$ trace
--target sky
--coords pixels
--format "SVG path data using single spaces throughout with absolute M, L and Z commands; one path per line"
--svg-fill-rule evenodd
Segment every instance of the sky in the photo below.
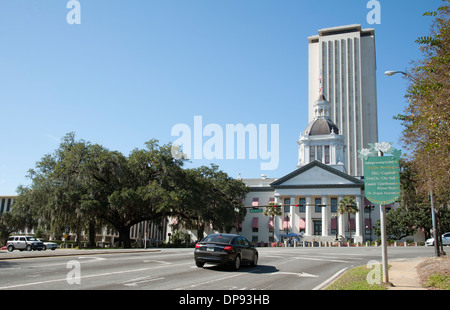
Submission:
M 214 163 L 231 177 L 258 178 L 263 174 L 276 179 L 295 170 L 298 158 L 297 140 L 308 123 L 308 37 L 317 34 L 319 29 L 359 23 L 364 28 L 374 28 L 376 44 L 379 141 L 394 142 L 395 147 L 401 149 L 402 125 L 392 117 L 403 112 L 407 102 L 404 96 L 409 82 L 399 75 L 387 77 L 383 73 L 388 70 L 410 70 L 412 60 L 421 60 L 422 54 L 414 40 L 429 33 L 433 18 L 422 16 L 424 12 L 437 9 L 443 2 L 439 0 L 417 1 L 397 0 L 393 1 L 381 0 L 381 19 L 379 24 L 369 24 L 367 18 L 372 9 L 367 0 L 322 0 L 314 1 L 292 0 L 229 0 L 225 1 L 191 0 L 79 0 L 79 11 L 66 0 L 0 0 L 0 196 L 15 195 L 18 185 L 28 185 L 27 172 L 45 155 L 55 151 L 65 133 L 74 132 L 76 137 L 128 155 L 134 148 L 143 148 L 146 141 L 157 139 L 161 145 L 175 141 L 180 137 L 172 134 L 172 129 L 181 125 L 190 129 L 193 146 L 196 133 L 195 119 L 203 121 L 199 128 L 220 127 L 226 140 L 226 125 L 256 125 L 259 137 L 263 136 L 262 126 L 278 126 L 279 160 L 277 167 L 262 171 L 263 155 L 259 151 L 255 159 L 247 152 L 242 159 L 205 159 L 193 159 L 184 166 L 188 168 Z M 201 148 L 211 138 L 197 133 Z M 79 23 L 68 23 L 79 16 Z

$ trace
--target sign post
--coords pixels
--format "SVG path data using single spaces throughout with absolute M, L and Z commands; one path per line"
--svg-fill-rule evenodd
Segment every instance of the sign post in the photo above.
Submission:
M 382 250 L 383 283 L 389 283 L 388 268 L 387 246 L 386 225 L 386 212 L 385 205 L 394 203 L 400 198 L 399 159 L 402 152 L 392 148 L 391 143 L 382 142 L 373 144 L 370 149 L 362 149 L 359 153 L 364 162 L 364 175 L 365 197 L 371 202 L 380 206 L 380 222 Z M 394 156 L 383 156 L 385 153 L 392 153 Z

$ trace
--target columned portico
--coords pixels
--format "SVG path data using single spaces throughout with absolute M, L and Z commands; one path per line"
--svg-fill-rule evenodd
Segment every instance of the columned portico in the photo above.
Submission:
M 328 213 L 330 210 L 329 204 L 327 202 L 327 195 L 323 195 L 322 197 L 322 201 L 321 201 L 323 206 L 321 210 L 322 214 L 322 237 L 328 237 L 328 217 L 329 219 Z
M 362 241 L 363 233 L 361 216 L 363 216 L 361 200 L 364 183 L 359 179 L 348 175 L 345 171 L 345 154 L 344 139 L 336 125 L 331 121 L 329 103 L 321 93 L 314 107 L 315 111 L 315 118 L 300 135 L 298 142 L 299 157 L 296 170 L 280 178 L 269 182 L 264 177 L 265 186 L 262 181 L 248 180 L 247 184 L 251 183 L 255 185 L 250 188 L 253 196 L 248 199 L 254 199 L 258 192 L 265 192 L 267 196 L 271 190 L 275 199 L 275 203 L 280 206 L 281 216 L 277 216 L 274 224 L 266 224 L 272 228 L 275 241 L 281 241 L 282 234 L 291 233 L 301 235 L 306 242 L 315 240 L 325 242 L 335 241 L 337 234 L 346 237 L 351 234 L 356 241 Z M 358 213 L 349 220 L 347 215 L 339 215 L 337 208 L 341 199 L 346 196 L 354 197 L 358 205 Z M 255 213 L 261 211 L 252 211 L 249 222 L 263 222 L 261 215 L 255 221 Z M 251 241 L 260 238 L 256 235 L 260 228 L 252 226 Z M 269 202 L 269 197 L 263 199 Z M 249 200 L 247 205 L 252 205 Z
M 355 229 L 356 227 L 355 236 L 355 240 L 359 240 L 360 238 L 362 241 L 362 225 L 361 216 L 364 212 L 364 207 L 362 206 L 361 199 L 361 195 L 356 195 L 355 199 L 357 204 L 358 211 L 355 215 Z
M 343 214 L 339 214 L 338 219 L 338 235 L 341 236 L 345 236 L 344 216 Z M 338 205 L 340 202 L 343 198 L 343 196 L 339 196 L 338 201 Z
M 306 215 L 305 230 L 305 234 L 306 236 L 310 236 L 313 234 L 312 231 L 312 210 L 311 197 L 312 196 L 308 195 L 306 197 L 306 203 L 305 210 Z

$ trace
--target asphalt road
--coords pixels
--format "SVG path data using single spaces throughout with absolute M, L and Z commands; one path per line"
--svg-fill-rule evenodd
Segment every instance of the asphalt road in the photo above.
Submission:
M 157 251 L 123 252 L 115 254 L 106 254 L 100 251 L 96 254 L 83 255 L 73 250 L 58 250 L 49 253 L 51 257 L 38 257 L 45 253 L 29 252 L 32 258 L 10 259 L 28 254 L 16 251 L 12 253 L 0 252 L 0 290 L 21 290 L 25 289 L 40 290 L 307 290 L 320 289 L 337 275 L 354 266 L 364 265 L 373 260 L 381 261 L 381 248 L 259 248 L 259 261 L 257 267 L 242 266 L 240 270 L 236 271 L 210 265 L 200 268 L 196 267 L 193 258 L 193 249 L 162 249 Z M 433 247 L 396 247 L 389 247 L 388 252 L 389 260 L 416 257 L 433 257 Z M 72 256 L 57 256 L 68 253 Z

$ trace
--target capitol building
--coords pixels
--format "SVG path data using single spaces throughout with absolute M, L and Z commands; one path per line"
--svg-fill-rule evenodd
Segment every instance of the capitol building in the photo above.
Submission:
M 246 217 L 232 232 L 241 234 L 257 245 L 295 239 L 300 241 L 328 243 L 338 240 L 346 243 L 351 235 L 352 242 L 376 241 L 377 237 L 374 233 L 373 227 L 379 219 L 379 206 L 374 207 L 364 196 L 364 188 L 362 160 L 357 156 L 357 151 L 368 147 L 368 143 L 378 143 L 375 34 L 373 29 L 361 29 L 361 25 L 348 25 L 318 30 L 318 34 L 308 38 L 309 48 L 309 99 L 303 104 L 309 115 L 309 123 L 299 136 L 298 143 L 298 162 L 293 164 L 293 172 L 277 178 L 268 178 L 264 175 L 257 179 L 241 179 L 250 189 L 244 201 L 247 211 Z M 339 201 L 347 196 L 354 197 L 359 212 L 349 218 L 347 214 L 339 215 L 338 210 Z M 281 215 L 271 216 L 264 212 L 270 205 L 277 205 Z M 202 239 L 190 232 L 192 240 Z

